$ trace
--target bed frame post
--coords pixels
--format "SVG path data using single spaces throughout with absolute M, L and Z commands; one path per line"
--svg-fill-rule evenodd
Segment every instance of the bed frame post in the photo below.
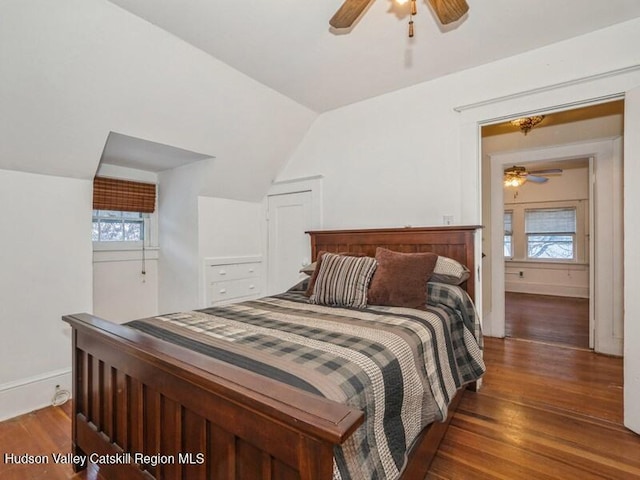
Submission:
M 79 393 L 82 388 L 82 381 L 77 349 L 77 333 L 74 328 L 72 331 L 72 374 L 73 378 L 72 393 L 72 449 L 71 453 L 82 458 L 86 458 L 86 453 L 76 444 L 77 434 L 77 424 L 76 413 L 79 411 L 80 393 Z M 83 464 L 73 463 L 73 469 L 76 474 L 77 473 L 87 468 L 87 462 L 81 463 Z
M 322 444 L 308 437 L 303 437 L 301 441 L 300 467 L 299 468 L 301 480 L 332 479 L 333 461 L 333 448 L 326 444 Z

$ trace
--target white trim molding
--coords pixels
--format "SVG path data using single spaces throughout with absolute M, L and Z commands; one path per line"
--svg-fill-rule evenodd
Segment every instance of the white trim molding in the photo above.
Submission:
M 462 112 L 486 106 L 550 91 L 556 90 L 560 88 L 576 86 L 581 84 L 614 77 L 628 73 L 633 73 L 640 69 L 640 64 L 636 64 L 627 67 L 599 73 L 592 75 L 581 77 L 566 81 L 522 91 L 480 101 L 465 105 L 454 107 L 454 111 L 458 112 Z M 612 101 L 621 96 L 619 92 L 613 94 L 603 95 L 593 100 L 600 103 Z M 555 106 L 564 109 L 583 105 L 585 100 L 578 101 Z
M 71 385 L 72 375 L 71 368 L 66 368 L 43 373 L 38 375 L 10 382 L 0 385 L 0 421 L 15 417 L 48 406 L 52 404 L 52 400 L 56 391 L 56 386 L 60 386 L 60 389 L 71 391 Z

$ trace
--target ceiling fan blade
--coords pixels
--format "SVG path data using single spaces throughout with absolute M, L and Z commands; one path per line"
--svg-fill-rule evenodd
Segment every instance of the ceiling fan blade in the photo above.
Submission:
M 536 183 L 544 183 L 548 181 L 548 178 L 538 176 L 529 174 L 525 177 L 527 181 L 530 181 Z
M 440 21 L 444 25 L 457 21 L 468 11 L 469 7 L 465 0 L 428 0 Z
M 538 170 L 529 172 L 530 174 L 537 175 L 547 175 L 562 174 L 563 170 L 561 169 L 546 169 L 544 170 Z
M 329 24 L 335 28 L 348 28 L 354 23 L 363 12 L 372 0 L 346 0 L 330 20 Z

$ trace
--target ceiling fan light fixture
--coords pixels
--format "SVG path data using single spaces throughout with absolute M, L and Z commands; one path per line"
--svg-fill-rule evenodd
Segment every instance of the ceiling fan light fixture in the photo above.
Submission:
M 417 11 L 416 0 L 410 0 L 411 2 L 410 8 L 411 8 L 410 12 L 410 16 L 408 32 L 408 37 L 413 39 L 414 35 L 414 25 L 413 16 L 417 14 Z
M 525 179 L 526 178 L 516 175 L 506 174 L 504 180 L 504 186 L 507 187 L 512 187 L 516 188 L 520 186 L 524 183 Z
M 351 28 L 354 24 L 367 8 L 373 0 L 344 0 L 342 5 L 329 21 L 330 26 L 337 29 Z M 431 7 L 438 18 L 443 25 L 457 21 L 465 15 L 469 8 L 465 0 L 429 0 Z M 417 0 L 394 0 L 399 5 L 404 5 L 408 2 L 411 2 L 410 19 L 410 37 L 413 37 L 413 28 L 412 17 L 417 14 Z
M 469 7 L 466 0 L 429 0 L 430 5 L 438 18 L 443 25 L 458 21 L 462 16 L 466 14 L 469 9 Z
M 511 125 L 518 127 L 526 135 L 533 128 L 539 124 L 544 120 L 545 116 L 543 114 L 538 116 L 523 117 L 516 119 L 510 121 Z

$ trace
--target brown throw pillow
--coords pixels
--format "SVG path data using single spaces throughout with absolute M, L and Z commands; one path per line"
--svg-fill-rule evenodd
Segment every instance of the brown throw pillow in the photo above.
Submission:
M 317 255 L 317 260 L 312 264 L 315 264 L 315 268 L 312 273 L 309 282 L 308 287 L 304 295 L 310 298 L 313 293 L 314 288 L 318 274 L 320 270 L 322 259 L 322 255 L 330 252 L 323 251 L 319 251 Z M 357 257 L 362 257 L 367 255 L 362 253 L 340 252 L 336 255 L 341 255 Z
M 370 284 L 368 295 L 368 304 L 373 305 L 399 306 L 413 308 L 423 308 L 427 301 L 427 283 L 433 272 L 438 256 L 433 253 L 399 253 L 378 246 L 375 257 L 378 265 Z

